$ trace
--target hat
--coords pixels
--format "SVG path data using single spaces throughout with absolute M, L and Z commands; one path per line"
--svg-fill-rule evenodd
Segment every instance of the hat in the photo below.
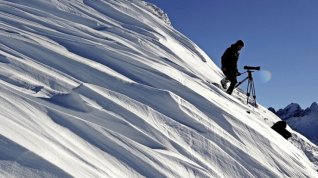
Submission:
M 235 46 L 244 46 L 244 42 L 242 40 L 238 40 L 235 44 L 237 45 Z

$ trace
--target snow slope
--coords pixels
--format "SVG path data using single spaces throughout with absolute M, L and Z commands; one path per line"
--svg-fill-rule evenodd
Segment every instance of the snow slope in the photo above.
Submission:
M 221 81 L 222 73 L 209 57 L 196 45 L 172 27 L 168 18 L 159 8 L 145 2 L 137 0 L 0 0 L 0 158 L 0 177 L 227 177 L 318 177 L 313 158 L 309 160 L 301 147 L 297 147 L 273 131 L 270 127 L 279 118 L 261 106 L 257 109 L 245 104 L 244 94 L 237 90 L 232 97 L 210 83 Z M 302 136 L 296 133 L 295 142 L 304 145 Z

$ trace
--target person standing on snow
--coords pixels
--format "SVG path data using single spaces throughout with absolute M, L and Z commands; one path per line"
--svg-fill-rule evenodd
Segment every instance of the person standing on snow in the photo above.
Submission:
M 232 82 L 231 83 L 227 91 L 227 93 L 231 95 L 237 83 L 237 76 L 241 75 L 240 74 L 238 71 L 237 67 L 237 63 L 239 58 L 239 51 L 244 47 L 244 43 L 242 40 L 238 40 L 235 44 L 233 44 L 228 48 L 226 50 L 222 56 L 221 61 L 222 66 L 221 68 L 225 76 L 226 77 L 222 79 L 221 82 L 222 87 L 225 89 L 227 88 L 227 83 L 230 82 Z

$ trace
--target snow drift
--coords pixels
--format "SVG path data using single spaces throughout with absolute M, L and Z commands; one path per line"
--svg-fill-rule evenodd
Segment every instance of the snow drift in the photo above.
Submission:
M 196 45 L 172 27 L 168 18 L 158 7 L 142 1 L 112 0 L 0 0 L 0 172 L 1 177 L 318 177 L 315 167 L 302 151 L 269 128 L 279 118 L 261 106 L 257 109 L 246 104 L 244 96 L 240 91 L 235 91 L 232 97 L 210 83 L 221 81 L 222 74 L 210 58 Z

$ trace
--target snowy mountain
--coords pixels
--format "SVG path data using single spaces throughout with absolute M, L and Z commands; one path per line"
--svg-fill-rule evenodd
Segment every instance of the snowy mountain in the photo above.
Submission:
M 289 105 L 283 109 L 278 110 L 276 113 L 279 117 L 287 122 L 289 126 L 298 132 L 302 134 L 310 140 L 317 145 L 318 145 L 318 106 L 316 102 L 314 102 L 311 106 L 305 109 L 303 109 L 297 104 L 293 103 Z
M 270 128 L 279 118 L 260 105 L 256 108 L 246 104 L 244 94 L 237 89 L 231 97 L 211 83 L 221 81 L 222 75 L 220 70 L 208 56 L 196 45 L 172 27 L 168 16 L 156 6 L 137 0 L 0 0 L 0 159 L 0 177 L 172 177 L 227 177 L 318 177 L 318 148 L 301 135 L 288 128 L 293 134 L 292 140 L 286 140 Z
M 279 109 L 276 113 L 281 119 L 285 120 L 292 117 L 299 117 L 303 116 L 304 111 L 300 106 L 300 105 L 296 103 L 292 103 L 283 109 Z

